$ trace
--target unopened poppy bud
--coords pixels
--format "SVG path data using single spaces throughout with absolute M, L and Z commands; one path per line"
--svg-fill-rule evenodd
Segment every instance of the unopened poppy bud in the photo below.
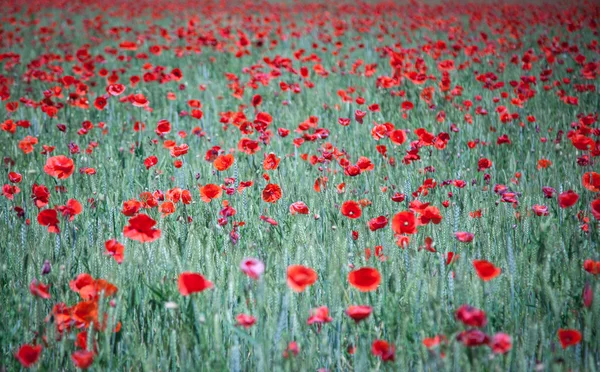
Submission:
M 46 275 L 50 273 L 51 271 L 51 265 L 49 260 L 45 260 L 43 264 L 42 271 L 42 275 Z

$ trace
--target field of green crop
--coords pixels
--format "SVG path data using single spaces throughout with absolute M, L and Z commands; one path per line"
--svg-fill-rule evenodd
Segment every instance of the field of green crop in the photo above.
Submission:
M 29 4 L 2 0 L 0 16 L 0 186 L 0 371 L 36 370 L 147 371 L 372 371 L 600 371 L 600 126 L 598 120 L 600 63 L 599 4 L 591 1 L 503 4 L 448 2 L 439 5 L 417 2 L 189 1 L 119 0 L 114 2 L 45 0 Z

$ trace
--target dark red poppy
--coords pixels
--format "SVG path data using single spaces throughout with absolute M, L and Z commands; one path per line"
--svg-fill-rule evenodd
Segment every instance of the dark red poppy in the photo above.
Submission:
M 558 330 L 558 337 L 560 342 L 563 349 L 576 345 L 580 343 L 582 338 L 582 334 L 578 330 L 572 329 L 562 329 L 562 328 Z
M 96 109 L 101 111 L 102 110 L 106 107 L 107 103 L 107 102 L 106 98 L 102 96 L 98 96 L 95 100 L 94 102 L 94 106 Z
M 42 352 L 42 345 L 37 345 L 23 344 L 15 354 L 15 357 L 20 363 L 23 367 L 28 368 L 34 365 L 38 361 L 40 356 Z
M 485 170 L 491 168 L 492 164 L 491 160 L 490 160 L 486 158 L 481 158 L 478 162 L 478 171 L 480 171 L 480 172 Z

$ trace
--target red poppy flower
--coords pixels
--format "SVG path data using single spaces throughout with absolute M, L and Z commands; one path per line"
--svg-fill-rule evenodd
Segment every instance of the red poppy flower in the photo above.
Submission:
M 189 147 L 187 144 L 181 144 L 183 145 L 175 146 L 169 150 L 172 157 L 179 157 L 184 155 L 188 153 Z
M 106 89 L 107 93 L 113 96 L 118 96 L 124 92 L 126 88 L 124 85 L 120 84 L 110 84 Z
M 215 199 L 221 198 L 223 190 L 218 185 L 214 184 L 207 184 L 199 189 L 200 195 L 203 202 L 208 203 Z
M 28 154 L 34 151 L 34 145 L 38 144 L 38 139 L 35 137 L 29 136 L 27 136 L 21 140 L 18 145 L 18 147 L 22 150 L 24 154 Z
M 34 365 L 38 361 L 42 351 L 42 345 L 35 345 L 23 344 L 15 354 L 15 358 L 20 362 L 23 367 L 28 368 Z
M 439 209 L 437 207 L 433 206 L 426 206 L 428 207 L 424 208 L 419 218 L 419 221 L 421 225 L 425 225 L 429 223 L 430 222 L 437 225 L 438 224 L 442 221 L 442 216 Z
M 191 204 L 193 200 L 192 197 L 191 192 L 188 190 L 183 190 L 181 193 L 181 199 L 182 203 L 187 205 Z
M 458 334 L 456 338 L 458 342 L 463 343 L 466 347 L 471 347 L 484 345 L 489 343 L 489 336 L 480 330 L 476 329 L 471 329 L 462 332 Z
M 45 299 L 49 299 L 52 297 L 49 293 L 49 291 L 50 285 L 45 285 L 39 282 L 35 279 L 33 279 L 29 286 L 30 292 L 32 295 Z
M 252 140 L 248 138 L 242 138 L 238 143 L 238 150 L 245 153 L 249 155 L 255 154 L 256 152 L 260 150 L 259 142 L 257 141 Z
M 49 175 L 58 179 L 67 179 L 73 173 L 75 169 L 73 160 L 63 155 L 60 155 L 48 158 L 45 166 L 44 167 L 44 171 Z
M 447 341 L 446 337 L 443 335 L 436 335 L 436 336 L 429 338 L 424 338 L 422 342 L 425 347 L 429 349 L 433 348 L 439 345 L 443 342 L 446 343 Z
M 481 158 L 478 162 L 478 171 L 480 172 L 485 170 L 491 168 L 492 164 L 492 163 L 489 159 L 485 158 Z
M 532 206 L 532 209 L 537 216 L 548 216 L 549 214 L 548 207 L 544 205 L 540 205 L 536 204 L 537 205 Z
M 386 227 L 388 223 L 388 220 L 386 216 L 379 216 L 379 217 L 369 220 L 368 224 L 370 231 L 375 231 Z
M 91 275 L 86 273 L 83 273 L 78 275 L 75 279 L 69 282 L 69 286 L 71 290 L 77 293 L 79 293 L 81 289 L 89 285 L 93 285 L 94 284 L 94 280 L 92 276 Z
M 121 264 L 123 260 L 124 256 L 124 246 L 114 239 L 110 239 L 112 240 L 107 240 L 105 243 L 105 254 L 113 257 L 118 264 Z
M 83 209 L 81 204 L 75 199 L 69 199 L 66 205 L 64 206 L 59 206 L 58 209 L 65 218 L 69 218 L 69 221 L 73 221 L 76 215 L 77 215 L 81 213 Z
M 102 111 L 106 106 L 107 105 L 107 101 L 105 97 L 101 96 L 99 96 L 95 99 L 94 103 L 94 107 L 98 110 Z
M 162 203 L 159 207 L 159 211 L 161 212 L 161 217 L 165 217 L 175 212 L 176 208 L 173 202 L 169 201 L 167 201 Z
M 492 350 L 493 354 L 504 354 L 511 350 L 512 346 L 512 341 L 511 337 L 507 334 L 499 332 L 495 334 L 492 339 L 489 345 Z
M 595 193 L 600 192 L 600 174 L 596 172 L 586 172 L 582 177 L 582 185 L 588 190 Z
M 596 275 L 600 274 L 600 261 L 595 261 L 591 259 L 586 259 L 584 262 L 583 266 L 584 270 L 591 274 Z
M 270 153 L 269 155 L 265 154 L 265 157 L 263 161 L 263 169 L 266 170 L 276 170 L 280 162 L 280 158 L 275 155 L 274 153 Z
M 417 231 L 417 221 L 413 212 L 409 211 L 404 211 L 395 215 L 392 220 L 392 229 L 394 233 L 398 235 L 405 234 L 415 234 Z
M 395 350 L 394 346 L 383 340 L 375 340 L 372 345 L 371 349 L 372 355 L 379 357 L 384 361 L 394 361 L 395 357 Z
M 363 305 L 352 305 L 347 308 L 345 312 L 351 318 L 357 323 L 369 317 L 372 312 L 372 308 L 371 306 Z
M 90 367 L 94 360 L 94 355 L 93 351 L 83 350 L 79 350 L 71 353 L 71 359 L 76 367 L 84 370 Z
M 321 306 L 321 307 L 314 309 L 311 310 L 311 314 L 307 321 L 307 324 L 310 325 L 317 323 L 318 324 L 328 323 L 332 321 L 333 319 L 329 316 L 329 312 L 327 306 Z
M 289 343 L 286 349 L 283 353 L 283 357 L 286 358 L 287 358 L 291 355 L 296 356 L 299 354 L 300 350 L 299 346 L 298 345 L 295 341 L 293 341 Z
M 240 267 L 241 269 L 246 275 L 257 281 L 264 272 L 265 267 L 263 262 L 255 258 L 246 258 L 241 262 Z
M 405 142 L 407 138 L 406 133 L 402 130 L 398 129 L 393 131 L 389 134 L 390 141 L 396 145 L 401 145 Z
M 130 217 L 136 215 L 141 207 L 142 207 L 142 203 L 134 199 L 133 199 L 123 202 L 123 207 L 121 211 L 122 214 L 128 217 Z
M 231 153 L 227 155 L 222 155 L 218 157 L 214 160 L 213 165 L 218 171 L 224 171 L 230 168 L 234 162 L 234 157 Z
M 164 119 L 162 119 L 158 121 L 157 126 L 155 130 L 156 134 L 160 136 L 169 133 L 171 130 L 171 124 L 168 120 Z
M 144 165 L 148 171 L 148 169 L 149 169 L 158 163 L 158 158 L 155 156 L 154 155 L 147 157 L 144 161 Z
M 359 218 L 362 214 L 362 211 L 360 206 L 357 202 L 353 200 L 349 200 L 344 202 L 341 207 L 341 214 L 351 219 L 355 219 Z
M 4 184 L 2 188 L 2 192 L 5 197 L 10 200 L 14 200 L 14 195 L 18 194 L 20 192 L 20 188 L 16 186 L 7 184 Z
M 301 201 L 297 201 L 299 202 L 295 202 L 290 205 L 289 210 L 291 215 L 300 214 L 305 214 L 303 215 L 309 214 L 309 210 L 307 205 L 303 202 Z
M 377 289 L 381 282 L 381 275 L 377 269 L 368 267 L 364 267 L 359 269 L 351 271 L 348 275 L 348 280 L 351 285 L 359 290 L 359 291 L 364 292 L 373 291 Z
M 268 203 L 274 203 L 280 199 L 282 195 L 282 192 L 280 186 L 276 184 L 267 184 L 263 190 L 262 193 L 262 200 Z
M 90 284 L 86 285 L 79 289 L 78 293 L 82 299 L 87 300 L 97 300 L 102 292 L 105 297 L 109 297 L 117 293 L 118 289 L 115 285 L 103 279 L 96 279 Z
M 143 243 L 147 242 L 151 242 L 157 240 L 161 235 L 161 230 L 152 228 L 156 225 L 156 221 L 152 219 L 152 218 L 145 214 L 138 214 L 138 215 L 129 219 L 129 225 L 124 226 L 123 232 L 124 236 L 129 238 Z
M 294 291 L 299 293 L 304 291 L 307 287 L 312 285 L 316 282 L 318 278 L 317 274 L 312 268 L 300 265 L 292 265 L 287 268 L 287 283 L 290 288 Z
M 43 226 L 47 226 L 48 232 L 53 233 L 60 233 L 60 229 L 58 226 L 59 221 L 57 217 L 57 210 L 52 209 L 41 210 L 37 217 L 38 223 Z
M 213 283 L 203 277 L 201 274 L 192 272 L 185 272 L 179 275 L 178 284 L 178 289 L 181 295 L 186 296 L 195 293 L 201 292 L 208 289 L 213 288 Z
M 473 260 L 473 265 L 476 271 L 478 276 L 484 281 L 489 281 L 494 278 L 500 275 L 502 270 L 494 265 L 490 262 L 485 260 Z
M 456 231 L 455 236 L 460 242 L 467 243 L 472 242 L 472 241 L 474 238 L 474 234 L 469 232 L 457 232 Z
M 249 328 L 253 326 L 256 322 L 256 318 L 250 315 L 246 314 L 240 314 L 236 316 L 236 325 L 241 326 L 245 328 Z
M 582 338 L 581 334 L 578 330 L 572 329 L 558 329 L 558 337 L 563 349 L 565 349 L 570 346 L 573 346 L 579 344 Z
M 591 212 L 595 219 L 600 221 L 600 199 L 596 199 L 590 203 L 590 206 Z
M 18 173 L 14 172 L 9 172 L 8 177 L 8 178 L 11 183 L 20 183 L 22 179 L 22 175 Z
M 484 327 L 487 323 L 487 319 L 486 315 L 484 311 L 471 306 L 466 304 L 459 307 L 455 313 L 455 317 L 463 323 L 468 326 L 477 327 Z
M 568 208 L 576 204 L 579 198 L 579 195 L 572 190 L 569 190 L 565 192 L 560 193 L 558 197 L 558 201 L 560 208 Z

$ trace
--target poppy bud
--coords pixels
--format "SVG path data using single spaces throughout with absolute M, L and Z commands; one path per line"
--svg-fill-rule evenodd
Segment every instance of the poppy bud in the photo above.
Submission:
M 51 265 L 49 260 L 45 260 L 43 264 L 42 271 L 42 275 L 46 275 L 50 273 L 51 271 Z
M 593 289 L 589 282 L 587 282 L 584 287 L 582 295 L 583 299 L 583 303 L 586 308 L 590 308 L 593 302 L 593 300 L 594 294 Z

